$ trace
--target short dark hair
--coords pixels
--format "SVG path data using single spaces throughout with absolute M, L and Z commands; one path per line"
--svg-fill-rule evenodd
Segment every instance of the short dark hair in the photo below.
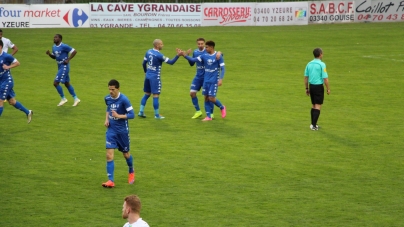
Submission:
M 62 41 L 62 35 L 60 34 L 56 34 L 56 36 L 58 36 Z
M 205 42 L 205 39 L 203 38 L 199 38 L 195 41 L 199 42 L 197 41 L 201 41 Z
M 1 28 L 0 31 L 1 32 L 3 32 Z
M 127 206 L 130 207 L 133 212 L 140 214 L 141 206 L 141 202 L 138 196 L 136 195 L 128 195 L 130 196 L 126 196 L 124 200 L 125 201 Z
M 108 86 L 115 86 L 115 88 L 119 88 L 120 86 L 119 82 L 117 80 L 113 79 L 109 81 Z
M 215 42 L 211 40 L 210 40 L 208 41 L 207 41 L 205 45 L 208 46 L 215 47 Z
M 318 58 L 322 53 L 322 49 L 320 48 L 316 48 L 313 50 L 313 54 L 315 58 Z

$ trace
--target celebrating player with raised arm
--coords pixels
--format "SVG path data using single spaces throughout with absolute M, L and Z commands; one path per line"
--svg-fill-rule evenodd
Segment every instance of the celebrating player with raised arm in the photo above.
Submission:
M 213 109 L 214 105 L 218 106 L 221 110 L 222 118 L 226 118 L 226 107 L 216 98 L 216 94 L 218 90 L 218 86 L 222 86 L 222 81 L 224 77 L 225 70 L 223 57 L 221 55 L 219 60 L 216 59 L 215 43 L 212 41 L 206 41 L 206 54 L 201 55 L 196 58 L 192 58 L 186 55 L 192 50 L 188 50 L 187 53 L 184 53 L 186 59 L 191 62 L 199 62 L 203 63 L 205 72 L 204 75 L 203 90 L 203 94 L 205 97 L 205 109 L 207 116 L 202 121 L 208 121 L 212 120 L 211 114 Z
M 163 49 L 163 42 L 159 39 L 155 39 L 153 42 L 153 49 L 149 49 L 146 53 L 142 64 L 145 74 L 144 86 L 143 90 L 145 94 L 144 95 L 141 100 L 140 110 L 139 111 L 138 116 L 145 118 L 146 116 L 144 113 L 145 106 L 147 101 L 149 97 L 153 94 L 153 105 L 155 117 L 157 119 L 164 119 L 164 117 L 160 115 L 159 110 L 159 96 L 161 92 L 162 85 L 161 80 L 161 73 L 162 63 L 165 62 L 168 64 L 172 65 L 178 60 L 181 50 L 177 49 L 177 55 L 172 59 L 167 58 L 159 51 Z

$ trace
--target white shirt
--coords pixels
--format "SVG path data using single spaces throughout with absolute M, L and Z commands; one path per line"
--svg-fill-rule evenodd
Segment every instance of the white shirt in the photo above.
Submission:
M 130 224 L 129 222 L 125 223 L 126 224 L 122 227 L 149 227 L 149 226 L 146 222 L 141 219 L 143 218 L 139 218 L 135 223 Z
M 8 48 L 13 48 L 14 46 L 14 45 L 11 41 L 11 40 L 4 37 L 1 38 L 1 39 L 3 42 L 3 51 L 7 53 L 8 52 Z

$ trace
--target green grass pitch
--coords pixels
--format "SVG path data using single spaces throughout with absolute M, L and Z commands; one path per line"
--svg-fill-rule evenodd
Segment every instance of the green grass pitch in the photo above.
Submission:
M 7 29 L 2 33 L 21 49 L 16 56 L 22 65 L 12 70 L 18 100 L 34 112 L 33 121 L 28 126 L 24 114 L 6 104 L 0 120 L 0 162 L 1 184 L 0 226 L 58 226 L 81 227 L 122 226 L 126 221 L 121 218 L 123 198 L 132 193 L 140 196 L 143 204 L 142 217 L 153 227 L 190 226 L 194 227 L 261 226 L 404 226 L 404 201 L 403 106 L 404 23 L 360 23 L 299 26 L 247 27 L 152 28 L 148 29 Z M 135 158 L 136 180 L 135 185 L 127 185 L 127 166 L 120 152 L 115 152 L 115 169 L 116 189 L 105 189 L 100 186 L 107 179 L 105 167 L 105 104 L 103 99 L 108 93 L 108 81 L 113 78 L 121 82 L 121 92 L 129 97 L 137 113 L 142 95 L 144 74 L 141 64 L 146 50 L 152 47 L 152 42 L 156 37 L 164 41 L 163 53 L 170 58 L 175 56 L 175 48 L 196 49 L 195 40 L 199 37 L 215 40 L 217 49 L 224 53 L 227 73 L 217 96 L 228 109 L 227 119 L 220 119 L 220 112 L 215 108 L 216 119 L 210 123 L 190 119 L 194 112 L 189 95 L 189 87 L 195 72 L 182 57 L 174 66 L 163 64 L 162 75 L 163 86 L 159 111 L 167 118 L 160 121 L 154 119 L 151 99 L 146 105 L 146 119 L 136 118 L 130 121 L 131 139 L 131 151 Z M 303 75 L 306 64 L 313 58 L 312 51 L 316 47 L 323 47 L 332 94 L 326 95 L 319 122 L 321 128 L 318 132 L 309 130 L 311 103 L 305 93 Z M 57 32 L 63 34 L 63 41 L 76 49 L 78 53 L 71 63 L 71 82 L 82 101 L 78 107 L 72 107 L 73 100 L 65 89 L 69 102 L 60 108 L 56 106 L 60 99 L 52 83 L 57 69 L 56 63 L 44 53 L 53 46 L 53 37 Z M 202 96 L 198 94 L 202 108 Z

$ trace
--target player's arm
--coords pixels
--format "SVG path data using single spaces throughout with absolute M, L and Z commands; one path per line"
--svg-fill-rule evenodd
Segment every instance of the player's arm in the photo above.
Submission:
M 105 121 L 104 126 L 109 127 L 109 115 L 108 108 L 106 112 L 106 117 Z
M 324 78 L 323 81 L 324 79 L 324 84 L 326 85 L 327 91 L 328 96 L 330 93 L 330 89 L 329 82 L 328 78 Z
M 14 43 L 13 47 L 11 47 L 13 50 L 14 51 L 10 54 L 13 56 L 18 52 L 18 48 Z
M 135 116 L 133 108 L 129 101 L 126 101 L 125 106 L 127 106 L 126 109 L 126 114 L 118 114 L 117 112 L 113 111 L 111 112 L 113 117 L 121 119 L 133 119 Z
M 133 119 L 135 116 L 133 109 L 133 108 L 130 110 L 125 114 L 119 114 L 115 111 L 111 111 L 112 115 L 112 117 L 122 119 Z
M 46 53 L 50 58 L 55 59 L 56 59 L 56 56 L 52 55 L 54 54 L 52 53 L 48 50 L 47 49 Z
M 14 58 L 14 60 L 12 60 L 12 62 L 9 66 L 5 64 L 2 65 L 4 66 L 2 66 L 4 70 L 8 70 L 9 69 L 14 68 L 20 65 L 19 61 L 18 60 Z
M 185 52 L 183 56 L 185 57 L 185 54 L 188 55 L 190 54 L 192 50 L 190 48 L 186 53 Z M 195 65 L 195 62 L 188 61 L 188 62 L 190 65 L 191 66 Z M 195 58 L 195 53 L 194 51 L 192 58 Z
M 216 54 L 216 60 L 219 60 L 223 55 L 221 51 L 218 51 Z
M 68 58 L 64 61 L 64 64 L 68 64 L 72 58 L 76 55 L 77 51 L 74 49 L 73 48 L 70 52 L 70 54 Z
M 221 86 L 222 85 L 222 81 L 224 77 L 225 69 L 224 63 L 223 63 L 221 64 L 220 65 L 220 74 L 218 84 L 218 86 Z
M 308 80 L 308 76 L 305 75 L 304 78 L 304 82 L 306 90 L 306 95 L 310 96 L 308 95 L 310 95 L 309 88 Z
M 143 69 L 145 74 L 147 71 L 147 60 L 145 56 L 144 59 L 142 63 Z
M 177 48 L 176 51 L 177 51 L 177 55 L 174 55 L 176 56 L 172 59 L 170 59 L 168 58 L 164 59 L 165 63 L 172 65 L 174 65 L 174 64 L 178 59 L 180 55 L 184 55 L 183 54 L 181 50 Z
M 322 70 L 322 77 L 324 81 L 324 84 L 326 85 L 327 91 L 328 96 L 330 93 L 330 88 L 328 78 L 328 74 L 326 69 L 326 65 L 324 64 L 323 63 Z
M 202 58 L 201 60 L 200 56 L 195 58 L 192 58 L 187 55 L 183 56 L 190 62 L 194 62 L 192 63 L 198 62 L 202 62 Z

